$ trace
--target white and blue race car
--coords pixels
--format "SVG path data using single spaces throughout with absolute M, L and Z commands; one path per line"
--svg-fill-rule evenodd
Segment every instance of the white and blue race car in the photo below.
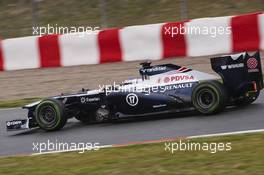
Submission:
M 211 65 L 213 70 L 220 75 L 221 79 L 216 76 L 184 67 L 172 64 L 153 65 L 149 62 L 142 63 L 139 71 L 141 78 L 137 79 L 127 80 L 121 84 L 108 86 L 94 90 L 85 90 L 72 94 L 62 94 L 58 96 L 50 97 L 22 107 L 29 110 L 27 119 L 22 119 L 5 122 L 8 130 L 31 129 L 29 128 L 39 127 L 47 131 L 52 131 L 61 129 L 66 123 L 68 119 L 73 117 L 85 123 L 97 122 L 120 119 L 128 117 L 149 116 L 156 114 L 163 114 L 194 110 L 206 115 L 214 114 L 222 111 L 228 105 L 238 106 L 250 104 L 258 98 L 261 89 L 263 89 L 263 81 L 259 51 L 252 55 L 245 53 L 223 56 L 215 58 L 211 58 Z

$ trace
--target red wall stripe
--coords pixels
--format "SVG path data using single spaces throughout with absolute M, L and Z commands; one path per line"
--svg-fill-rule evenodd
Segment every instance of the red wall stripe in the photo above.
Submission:
M 2 42 L 0 39 L 0 71 L 3 71 L 4 69 L 4 62 L 3 53 L 2 46 Z
M 122 56 L 120 43 L 119 36 L 119 29 L 110 29 L 108 30 L 104 30 L 99 32 L 98 37 L 98 41 L 100 53 L 100 63 L 122 61 Z
M 185 40 L 184 31 L 182 30 L 182 26 L 183 28 L 185 22 L 175 22 L 171 23 L 167 23 L 162 26 L 162 31 L 161 29 L 162 34 L 163 50 L 163 58 L 166 58 L 176 56 L 186 56 L 186 44 Z M 180 29 L 183 32 L 181 33 L 180 34 Z M 174 35 L 172 32 L 174 29 Z
M 41 67 L 56 67 L 61 66 L 60 55 L 59 43 L 58 38 L 59 35 L 47 35 L 45 36 L 39 37 L 38 41 L 40 54 L 41 63 Z
M 260 33 L 258 23 L 258 13 L 254 14 L 251 14 L 238 16 L 232 17 L 231 21 L 232 35 L 232 46 L 233 52 L 257 50 L 260 48 Z

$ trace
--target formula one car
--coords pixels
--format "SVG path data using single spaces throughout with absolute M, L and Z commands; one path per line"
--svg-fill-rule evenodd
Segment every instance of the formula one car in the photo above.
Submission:
M 98 122 L 120 119 L 128 117 L 146 116 L 156 114 L 162 114 L 193 110 L 196 110 L 204 115 L 208 115 L 220 112 L 227 106 L 238 106 L 250 104 L 258 98 L 261 89 L 263 89 L 263 81 L 260 55 L 258 51 L 252 56 L 246 52 L 238 54 L 223 56 L 215 58 L 211 58 L 211 65 L 213 70 L 220 75 L 221 79 L 216 76 L 176 65 L 172 64 L 164 64 L 152 66 L 150 62 L 141 63 L 141 67 L 139 71 L 141 78 L 127 80 L 120 84 L 108 86 L 95 90 L 86 90 L 84 89 L 79 92 L 72 94 L 63 94 L 45 99 L 22 107 L 29 110 L 27 119 L 8 121 L 6 124 L 7 130 L 30 129 L 30 128 L 39 127 L 47 131 L 52 131 L 61 129 L 66 123 L 68 119 L 74 117 L 78 120 L 85 123 Z

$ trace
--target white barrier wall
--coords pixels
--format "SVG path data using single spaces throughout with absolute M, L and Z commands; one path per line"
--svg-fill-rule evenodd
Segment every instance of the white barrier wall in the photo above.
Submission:
M 226 54 L 236 52 L 247 51 L 264 50 L 264 14 L 260 11 L 259 13 L 222 17 L 207 18 L 195 19 L 187 21 L 135 26 L 131 26 L 118 29 L 110 29 L 101 31 L 97 34 L 81 35 L 76 34 L 56 35 L 48 35 L 40 37 L 26 37 L 2 40 L 0 43 L 0 70 L 14 70 L 34 68 L 53 67 L 94 64 L 99 64 L 107 62 L 129 61 L 149 59 L 156 60 L 172 57 L 187 56 L 201 56 L 219 54 Z

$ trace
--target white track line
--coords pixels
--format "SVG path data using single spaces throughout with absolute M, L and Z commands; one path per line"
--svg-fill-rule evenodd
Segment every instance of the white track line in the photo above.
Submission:
M 0 108 L 0 111 L 6 111 L 13 110 L 22 109 L 22 107 L 15 107 L 13 108 Z
M 253 133 L 264 132 L 264 129 L 258 129 L 256 130 L 246 130 L 242 131 L 228 132 L 220 133 L 210 134 L 202 135 L 198 135 L 183 137 L 176 137 L 179 138 L 189 139 L 202 138 L 213 137 L 218 136 L 222 136 L 235 135 L 242 134 Z M 34 153 L 30 155 L 32 156 L 40 155 L 51 154 L 67 152 L 72 152 L 83 151 L 83 149 L 76 149 L 74 150 L 68 150 L 54 151 L 50 151 L 38 153 Z M 106 145 L 98 146 L 99 149 L 105 148 L 118 147 L 123 147 L 124 145 L 127 146 L 132 145 L 136 145 L 134 144 L 118 144 L 114 145 Z M 145 141 L 145 143 L 143 142 L 139 144 L 144 144 L 155 143 L 155 141 L 150 141 L 152 142 Z M 160 140 L 156 140 L 157 143 L 162 141 Z M 118 146 L 119 145 L 121 146 Z
M 196 138 L 201 138 L 205 137 L 204 138 L 208 137 L 221 136 L 235 135 L 240 134 L 255 133 L 260 132 L 264 132 L 264 129 L 259 129 L 255 130 L 246 130 L 242 131 L 226 132 L 222 133 L 210 134 L 202 135 L 188 136 L 187 138 L 191 139 Z
M 49 151 L 37 153 L 30 154 L 33 156 L 38 155 L 52 154 L 59 153 L 71 152 L 84 151 L 86 152 L 88 150 L 78 149 L 75 149 L 71 150 L 65 150 L 53 151 Z M 98 149 L 107 148 L 114 147 L 111 145 L 104 145 L 100 146 L 97 146 Z M 91 152 L 93 150 L 92 148 Z

